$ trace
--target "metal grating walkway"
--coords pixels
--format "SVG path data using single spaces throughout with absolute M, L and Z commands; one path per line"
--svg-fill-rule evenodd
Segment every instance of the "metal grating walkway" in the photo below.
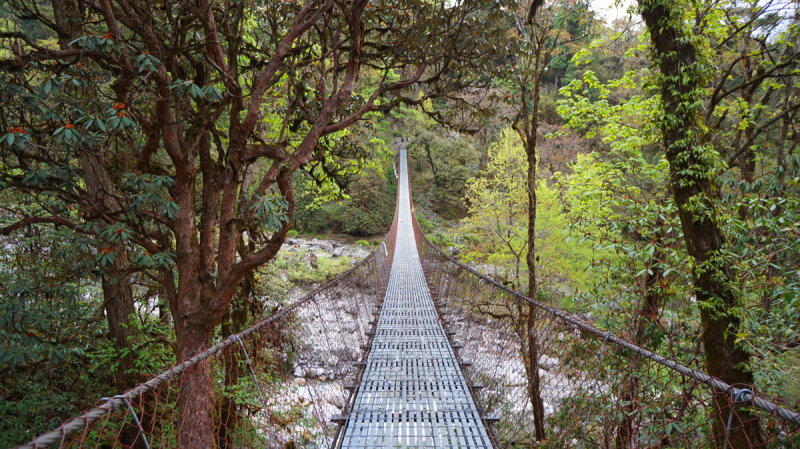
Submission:
M 412 226 L 407 171 L 406 151 L 401 149 L 399 161 L 399 198 L 397 238 L 390 277 L 361 382 L 358 387 L 341 442 L 341 448 L 488 448 L 492 446 L 453 349 L 441 324 L 425 280 L 419 259 Z

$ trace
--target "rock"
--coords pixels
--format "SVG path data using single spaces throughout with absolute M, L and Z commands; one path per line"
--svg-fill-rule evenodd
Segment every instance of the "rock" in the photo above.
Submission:
M 344 253 L 344 248 L 340 247 L 336 248 L 334 248 L 332 252 L 332 257 L 337 258 L 337 257 L 341 257 Z
M 357 264 L 358 262 L 359 261 L 355 258 L 354 258 L 350 260 L 349 265 L 353 266 Z
M 313 370 L 314 377 L 319 378 L 323 377 L 325 374 L 325 372 L 323 368 L 318 367 Z
M 293 371 L 293 375 L 297 378 L 303 378 L 305 375 L 305 370 L 299 365 L 295 367 Z
M 566 339 L 565 334 L 563 332 L 559 332 L 557 335 L 557 339 L 560 341 L 565 341 Z
M 294 379 L 294 383 L 299 386 L 305 386 L 307 382 L 305 378 L 301 377 L 298 377 Z
M 351 334 L 356 332 L 357 328 L 357 327 L 355 323 L 349 323 L 345 326 L 345 330 L 346 332 Z
M 453 246 L 446 248 L 446 253 L 452 256 L 458 255 L 459 254 L 459 250 L 457 247 Z
M 309 252 L 306 256 L 306 262 L 310 268 L 314 269 L 315 271 L 318 267 L 317 261 L 317 257 L 314 252 Z
M 293 246 L 289 246 L 286 250 L 288 252 L 296 252 L 297 250 L 297 248 Z
M 333 245 L 329 242 L 324 240 L 313 239 L 311 243 L 311 245 L 316 247 L 325 252 L 331 253 L 334 249 Z
M 559 362 L 558 360 L 552 357 L 545 355 L 541 355 L 539 359 L 539 367 L 544 370 L 548 371 L 558 366 Z
M 327 392 L 323 396 L 323 400 L 328 403 L 339 409 L 343 409 L 345 404 L 345 396 L 341 387 L 337 385 L 333 387 Z
M 318 377 L 319 381 L 324 382 L 326 382 L 328 379 L 328 377 L 324 374 Z

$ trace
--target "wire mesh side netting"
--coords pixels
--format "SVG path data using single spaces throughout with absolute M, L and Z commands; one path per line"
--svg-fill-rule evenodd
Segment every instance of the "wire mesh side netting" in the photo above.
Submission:
M 703 448 L 792 448 L 800 446 L 800 414 L 778 406 L 780 398 L 766 398 L 757 391 L 750 393 L 751 386 L 729 386 L 702 373 L 701 361 L 696 358 L 688 366 L 660 356 L 599 329 L 573 316 L 531 300 L 497 283 L 446 255 L 428 241 L 414 219 L 417 243 L 424 270 L 440 314 L 465 365 L 474 396 L 484 415 L 490 418 L 495 447 L 590 448 Z
M 344 385 L 357 383 L 360 374 L 357 362 L 361 360 L 368 333 L 373 326 L 379 298 L 384 294 L 394 248 L 394 229 L 373 253 L 348 271 L 243 332 L 224 339 L 209 349 L 120 395 L 100 400 L 99 406 L 20 447 L 127 447 L 146 448 L 198 447 L 193 440 L 212 441 L 217 448 L 269 447 L 329 447 L 339 426 L 331 422 L 332 415 L 344 413 L 351 395 Z M 199 374 L 212 381 L 198 384 L 187 380 Z

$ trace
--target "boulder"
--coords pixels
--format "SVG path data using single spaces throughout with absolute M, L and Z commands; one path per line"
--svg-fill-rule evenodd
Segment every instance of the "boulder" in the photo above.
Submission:
M 343 391 L 341 387 L 336 385 L 329 390 L 323 394 L 323 400 L 328 403 L 339 409 L 343 409 L 345 404 L 345 396 Z
M 342 247 L 337 247 L 339 248 L 334 248 L 331 254 L 333 255 L 331 256 L 335 258 L 337 257 L 341 257 L 344 253 L 344 248 Z
M 559 365 L 559 361 L 555 358 L 545 355 L 541 355 L 539 358 L 539 367 L 544 370 L 548 371 L 553 369 Z
M 314 247 L 319 248 L 319 250 L 330 253 L 332 252 L 334 248 L 332 243 L 328 241 L 324 240 L 313 239 L 310 245 Z

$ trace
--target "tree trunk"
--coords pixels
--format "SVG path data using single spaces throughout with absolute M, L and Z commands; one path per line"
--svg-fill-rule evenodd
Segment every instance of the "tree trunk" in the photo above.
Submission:
M 534 79 L 530 125 L 528 132 L 526 150 L 528 165 L 527 181 L 529 205 L 528 210 L 528 253 L 526 258 L 528 270 L 528 296 L 536 301 L 537 296 L 535 240 L 537 199 L 536 194 L 536 160 L 538 120 L 538 111 L 540 83 L 540 76 L 536 76 Z M 539 357 L 538 344 L 535 337 L 535 306 L 528 304 L 528 340 L 529 362 L 531 366 L 529 370 L 529 396 L 532 404 L 536 439 L 540 441 L 545 439 L 544 422 L 544 408 L 540 388 L 540 377 L 538 371 L 538 361 Z
M 58 37 L 59 47 L 64 50 L 69 48 L 69 43 L 79 36 L 79 33 L 82 28 L 82 19 L 78 2 L 74 0 L 51 0 L 51 5 L 53 9 L 53 15 L 55 23 L 58 29 Z
M 196 364 L 182 373 L 177 400 L 178 412 L 178 431 L 176 447 L 180 449 L 210 449 L 214 447 L 214 425 L 213 414 L 215 401 L 210 358 Z M 193 357 L 207 348 L 209 333 L 194 328 L 183 329 L 178 338 L 178 360 L 182 361 Z
M 528 393 L 531 401 L 534 421 L 535 435 L 537 441 L 541 441 L 545 439 L 544 419 L 544 406 L 541 394 L 541 381 L 539 373 L 538 364 L 539 353 L 537 341 L 535 337 L 535 306 L 528 304 L 528 315 L 527 319 L 528 329 L 528 339 L 529 361 L 530 368 L 528 369 L 529 379 L 529 389 Z
M 423 145 L 425 149 L 428 162 L 430 164 L 436 187 L 441 187 L 441 182 L 435 166 L 433 157 L 432 156 L 430 146 L 432 145 L 428 142 L 424 142 Z
M 109 328 L 109 336 L 120 356 L 115 374 L 115 385 L 118 392 L 122 392 L 135 385 L 135 355 L 132 349 L 134 331 L 129 321 L 136 313 L 130 276 L 128 254 L 124 243 L 100 243 L 98 250 L 102 252 L 111 252 L 115 255 L 113 261 L 103 269 L 102 282 L 105 310 Z M 104 214 L 109 215 L 119 210 L 113 181 L 106 169 L 105 158 L 91 149 L 81 151 L 82 170 L 87 192 L 92 199 L 93 204 L 88 204 L 86 208 L 95 219 L 95 223 L 101 228 L 108 225 L 99 215 Z
M 712 200 L 717 194 L 713 179 L 714 157 L 709 149 L 697 145 L 701 128 L 698 123 L 697 109 L 702 102 L 702 64 L 693 45 L 694 39 L 683 30 L 682 12 L 672 10 L 671 3 L 660 0 L 638 0 L 641 12 L 650 34 L 653 55 L 661 72 L 661 94 L 665 117 L 660 124 L 670 169 L 672 192 L 678 210 L 688 255 L 693 259 L 694 292 L 700 307 L 702 326 L 702 336 L 707 374 L 739 387 L 751 385 L 753 380 L 752 373 L 746 369 L 750 355 L 734 342 L 740 322 L 733 309 L 736 305 L 736 298 L 730 284 L 729 264 L 720 252 L 724 240 L 722 231 L 716 220 L 717 214 Z M 738 409 L 738 419 L 734 421 L 729 437 L 730 446 L 734 449 L 747 448 L 763 441 L 757 417 Z M 720 394 L 714 399 L 718 404 L 712 406 L 714 438 L 721 442 L 724 437 L 726 421 L 731 408 L 729 395 Z
M 135 309 L 131 284 L 127 272 L 128 268 L 127 253 L 122 245 L 114 245 L 111 250 L 116 253 L 116 257 L 111 267 L 112 273 L 104 273 L 102 283 L 103 292 L 106 303 L 106 315 L 109 327 L 109 334 L 115 345 L 116 350 L 120 353 L 118 368 L 115 374 L 115 384 L 117 391 L 122 392 L 134 386 L 136 382 L 135 361 L 136 357 L 132 349 L 135 333 L 131 326 L 131 317 L 135 316 Z
M 131 388 L 137 383 L 135 362 L 136 356 L 133 347 L 135 332 L 132 321 L 136 313 L 129 270 L 129 257 L 124 243 L 99 242 L 98 252 L 109 252 L 114 254 L 113 261 L 101 268 L 102 280 L 103 301 L 109 332 L 109 338 L 113 343 L 117 356 L 117 365 L 114 375 L 115 390 L 121 393 Z M 94 219 L 95 224 L 101 229 L 109 224 L 100 215 L 112 215 L 119 210 L 114 184 L 108 172 L 104 155 L 91 147 L 80 153 L 84 181 L 92 203 L 86 205 L 86 209 Z M 138 429 L 132 425 L 125 427 L 120 437 L 122 444 L 142 447 Z M 147 424 L 151 417 L 146 412 L 141 421 Z

